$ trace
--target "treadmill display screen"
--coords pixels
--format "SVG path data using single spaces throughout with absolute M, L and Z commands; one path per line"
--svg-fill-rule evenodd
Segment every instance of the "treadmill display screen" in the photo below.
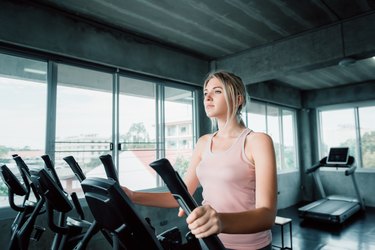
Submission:
M 341 148 L 330 148 L 329 154 L 327 158 L 327 164 L 346 164 L 348 163 L 349 153 L 349 149 L 348 147 L 345 147 Z

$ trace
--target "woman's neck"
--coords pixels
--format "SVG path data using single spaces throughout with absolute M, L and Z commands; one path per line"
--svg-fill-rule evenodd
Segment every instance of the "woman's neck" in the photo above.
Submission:
M 217 134 L 218 136 L 227 137 L 236 137 L 242 132 L 245 127 L 241 124 L 235 120 L 232 120 L 227 122 L 218 120 L 218 130 Z

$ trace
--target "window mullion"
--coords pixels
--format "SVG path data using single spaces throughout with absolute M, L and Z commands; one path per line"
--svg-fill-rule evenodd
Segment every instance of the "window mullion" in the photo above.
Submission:
M 55 147 L 56 125 L 56 113 L 57 79 L 57 64 L 52 61 L 48 61 L 47 82 L 47 102 L 46 119 L 47 123 L 46 124 L 46 146 L 45 153 L 50 157 L 53 162 L 55 161 Z
M 164 85 L 160 84 L 157 84 L 156 87 L 156 101 L 155 99 L 156 105 L 155 104 L 156 110 L 155 109 L 156 114 L 156 155 L 158 159 L 166 157 L 165 156 L 165 111 L 164 104 L 165 100 L 164 89 Z M 159 186 L 163 185 L 163 181 L 159 175 L 157 175 L 157 186 Z
M 113 97 L 112 108 L 113 112 L 112 119 L 112 142 L 113 144 L 112 153 L 115 166 L 117 166 L 117 170 L 118 174 L 120 172 L 119 167 L 119 155 L 120 151 L 118 146 L 120 142 L 119 139 L 119 133 L 120 135 L 119 126 L 119 89 L 120 91 L 119 83 L 120 79 L 119 72 L 118 69 L 114 75 L 113 73 Z
M 359 111 L 358 107 L 355 107 L 354 110 L 355 121 L 356 135 L 356 139 L 357 157 L 356 155 L 357 161 L 357 166 L 359 167 L 363 167 L 362 151 L 362 147 L 360 125 L 359 115 Z
M 279 122 L 279 126 L 280 142 L 280 146 L 279 144 L 280 150 L 280 154 L 281 166 L 282 164 L 281 169 L 285 169 L 286 167 L 284 156 L 284 141 L 283 124 L 283 112 L 282 108 L 279 108 L 278 110 Z

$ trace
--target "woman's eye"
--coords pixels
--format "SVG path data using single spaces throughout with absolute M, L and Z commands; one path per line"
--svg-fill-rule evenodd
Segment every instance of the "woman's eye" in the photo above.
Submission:
M 220 90 L 216 90 L 215 93 L 217 94 L 221 94 L 222 92 Z
M 208 95 L 207 94 L 207 92 L 203 93 L 204 96 Z

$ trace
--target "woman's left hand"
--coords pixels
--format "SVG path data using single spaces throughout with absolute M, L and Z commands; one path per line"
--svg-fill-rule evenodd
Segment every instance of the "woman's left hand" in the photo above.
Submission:
M 195 236 L 197 238 L 203 238 L 215 234 L 221 233 L 222 229 L 222 223 L 220 219 L 219 215 L 212 207 L 208 205 L 203 205 L 205 206 L 200 206 L 194 209 L 190 215 L 188 216 L 186 220 L 188 224 L 188 227 Z

